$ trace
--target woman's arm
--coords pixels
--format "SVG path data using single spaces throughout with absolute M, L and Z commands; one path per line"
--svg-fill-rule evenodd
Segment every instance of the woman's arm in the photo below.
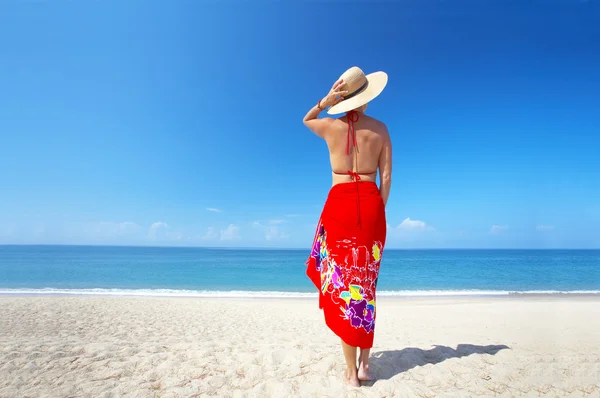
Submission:
M 380 182 L 380 193 L 383 199 L 385 206 L 387 203 L 391 187 L 392 173 L 392 145 L 390 137 L 386 126 L 385 128 L 385 139 L 383 147 L 380 156 L 379 160 Z
M 308 111 L 303 120 L 303 123 L 313 132 L 320 137 L 323 138 L 328 126 L 333 120 L 332 118 L 318 118 L 319 114 L 325 109 L 321 108 L 319 104 L 324 102 L 322 99 L 320 102 Z
M 303 123 L 312 131 L 321 138 L 324 138 L 325 133 L 328 129 L 328 126 L 335 120 L 331 118 L 318 118 L 319 114 L 325 109 L 338 103 L 343 99 L 343 95 L 348 92 L 340 89 L 344 85 L 343 80 L 339 79 L 332 87 L 329 93 L 312 108 L 308 112 L 303 119 Z

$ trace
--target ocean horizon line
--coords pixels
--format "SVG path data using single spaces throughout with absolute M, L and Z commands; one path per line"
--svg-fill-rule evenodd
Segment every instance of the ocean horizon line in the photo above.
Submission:
M 27 243 L 0 243 L 0 247 L 69 247 L 92 248 L 144 248 L 167 249 L 198 249 L 221 250 L 243 250 L 266 251 L 309 251 L 310 247 L 278 247 L 256 246 L 199 246 L 177 245 L 132 245 L 126 244 L 122 245 L 116 244 L 49 244 Z M 523 248 L 515 247 L 430 247 L 390 247 L 385 249 L 388 251 L 489 251 L 493 250 L 502 251 L 515 251 L 519 250 L 524 251 L 600 251 L 600 247 L 582 247 L 578 248 L 560 247 L 553 248 L 543 247 L 527 247 Z

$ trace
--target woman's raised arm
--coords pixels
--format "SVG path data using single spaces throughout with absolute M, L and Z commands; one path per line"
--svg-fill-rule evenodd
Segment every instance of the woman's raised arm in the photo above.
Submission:
M 321 112 L 328 107 L 336 104 L 343 100 L 343 95 L 348 92 L 340 89 L 343 87 L 344 83 L 342 79 L 336 81 L 327 95 L 312 108 L 308 112 L 303 119 L 303 123 L 313 132 L 323 139 L 329 125 L 335 120 L 331 118 L 323 118 L 319 119 L 318 117 Z

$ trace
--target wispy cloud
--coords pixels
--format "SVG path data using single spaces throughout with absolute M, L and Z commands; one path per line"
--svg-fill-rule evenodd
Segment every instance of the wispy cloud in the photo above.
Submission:
M 550 225 L 538 225 L 536 228 L 537 231 L 546 231 L 553 230 L 554 228 L 554 226 Z
M 123 222 L 118 224 L 120 230 L 125 230 L 138 229 L 142 227 L 133 222 Z
M 240 238 L 239 234 L 240 228 L 234 224 L 230 224 L 226 229 L 222 230 L 221 229 L 220 238 L 222 240 L 234 240 Z
M 240 238 L 240 228 L 234 224 L 230 224 L 227 228 L 219 230 L 216 228 L 211 226 L 207 228 L 205 234 L 200 237 L 201 240 L 208 241 L 226 241 L 235 240 Z
M 132 243 L 157 242 L 178 241 L 186 238 L 184 234 L 176 230 L 174 231 L 167 222 L 158 221 L 152 223 L 147 229 L 133 222 L 101 222 L 85 224 L 83 230 L 83 236 L 92 241 L 99 242 Z
M 215 240 L 221 237 L 220 236 L 220 235 L 214 227 L 208 227 L 206 233 L 200 238 L 203 240 Z
M 210 212 L 222 213 L 223 211 L 221 209 L 209 207 L 205 209 Z
M 87 224 L 84 228 L 84 232 L 92 239 L 99 238 L 131 237 L 139 234 L 143 234 L 143 228 L 134 222 L 99 222 Z
M 253 224 L 254 227 L 262 231 L 265 235 L 265 240 L 270 241 L 283 240 L 289 238 L 289 234 L 281 230 L 282 229 L 278 226 L 279 222 L 272 222 L 275 221 L 282 221 L 280 220 L 270 220 L 266 225 L 256 220 Z
M 288 214 L 286 215 L 285 216 L 285 217 L 290 218 L 300 217 L 300 215 L 298 214 Z
M 271 224 L 275 225 L 284 223 L 285 221 L 286 220 L 278 219 L 271 219 L 273 220 L 269 220 L 268 223 Z
M 495 234 L 500 233 L 509 229 L 509 226 L 503 225 L 492 225 L 491 230 L 490 228 L 490 233 Z

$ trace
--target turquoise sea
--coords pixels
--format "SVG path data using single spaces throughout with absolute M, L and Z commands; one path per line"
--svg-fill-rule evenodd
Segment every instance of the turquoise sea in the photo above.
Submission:
M 305 263 L 310 250 L 268 250 L 136 247 L 67 246 L 0 246 L 0 294 L 121 294 L 195 296 L 276 297 L 316 295 L 315 289 L 305 275 Z M 459 295 L 579 292 L 600 294 L 600 250 L 388 250 L 384 253 L 378 287 L 378 295 Z

